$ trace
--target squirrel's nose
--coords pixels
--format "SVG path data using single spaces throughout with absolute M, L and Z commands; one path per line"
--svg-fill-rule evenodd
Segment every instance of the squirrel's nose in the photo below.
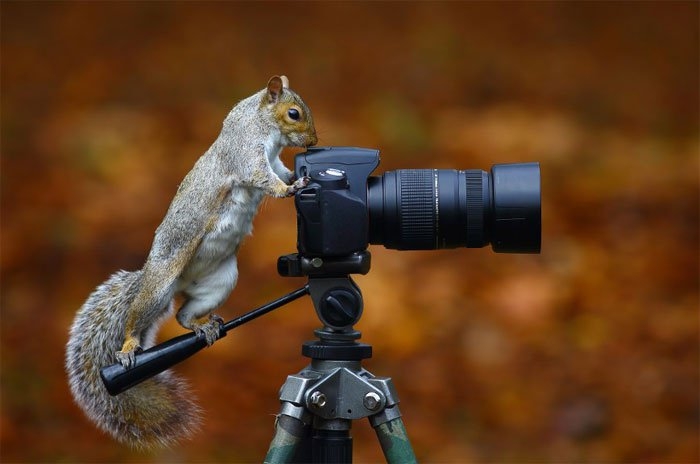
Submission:
M 316 135 L 315 133 L 311 135 L 310 135 L 307 140 L 307 146 L 313 146 L 317 144 L 318 140 Z

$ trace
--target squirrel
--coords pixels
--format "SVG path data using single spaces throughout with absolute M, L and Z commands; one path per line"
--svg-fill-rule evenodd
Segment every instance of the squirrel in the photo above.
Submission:
M 72 324 L 66 349 L 66 367 L 71 391 L 75 401 L 95 424 L 121 442 L 136 448 L 148 449 L 167 446 L 191 435 L 201 423 L 201 412 L 185 382 L 166 371 L 114 397 L 109 395 L 99 375 L 99 368 L 119 362 L 127 368 L 133 366 L 137 352 L 154 344 L 156 332 L 161 322 L 173 313 L 173 297 L 177 292 L 185 298 L 175 316 L 179 324 L 205 338 L 209 346 L 219 337 L 222 319 L 213 313 L 228 297 L 237 282 L 237 253 L 242 240 L 252 232 L 252 221 L 264 196 L 281 197 L 291 196 L 309 182 L 307 177 L 297 179 L 278 157 L 285 146 L 308 147 L 318 143 L 311 112 L 300 96 L 290 89 L 287 76 L 272 76 L 265 88 L 236 104 L 225 119 L 221 133 L 211 146 L 198 160 L 179 186 L 165 217 L 157 229 L 151 249 L 143 269 L 133 272 L 119 271 L 97 287 L 78 311 Z

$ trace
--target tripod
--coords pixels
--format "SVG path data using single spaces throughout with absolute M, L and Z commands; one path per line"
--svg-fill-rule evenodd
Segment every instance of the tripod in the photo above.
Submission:
M 271 464 L 294 462 L 333 463 L 352 463 L 352 440 L 350 433 L 352 420 L 368 417 L 377 435 L 381 447 L 388 463 L 412 463 L 417 462 L 407 436 L 398 406 L 398 400 L 391 378 L 374 376 L 363 368 L 360 362 L 372 356 L 372 346 L 358 342 L 361 333 L 352 328 L 362 314 L 362 297 L 359 289 L 348 275 L 334 278 L 309 278 L 309 290 L 317 313 L 325 327 L 315 331 L 318 340 L 302 344 L 302 354 L 311 359 L 311 363 L 297 374 L 289 376 L 280 391 L 281 408 L 276 423 L 276 431 L 264 462 Z

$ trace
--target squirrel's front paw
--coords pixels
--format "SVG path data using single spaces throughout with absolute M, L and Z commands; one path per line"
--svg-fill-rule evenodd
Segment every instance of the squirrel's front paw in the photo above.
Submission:
M 310 181 L 310 177 L 304 175 L 303 177 L 296 179 L 292 184 L 288 186 L 287 193 L 288 196 L 292 196 L 299 190 L 307 186 Z

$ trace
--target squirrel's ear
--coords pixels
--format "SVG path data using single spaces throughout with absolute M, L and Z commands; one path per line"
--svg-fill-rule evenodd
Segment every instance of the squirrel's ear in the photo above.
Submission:
M 283 88 L 288 89 L 289 87 L 289 79 L 284 75 L 280 76 L 280 77 L 282 81 Z
M 278 76 L 274 76 L 268 81 L 267 88 L 267 95 L 271 104 L 277 102 L 283 90 L 283 78 L 286 79 L 286 77 L 281 78 Z

